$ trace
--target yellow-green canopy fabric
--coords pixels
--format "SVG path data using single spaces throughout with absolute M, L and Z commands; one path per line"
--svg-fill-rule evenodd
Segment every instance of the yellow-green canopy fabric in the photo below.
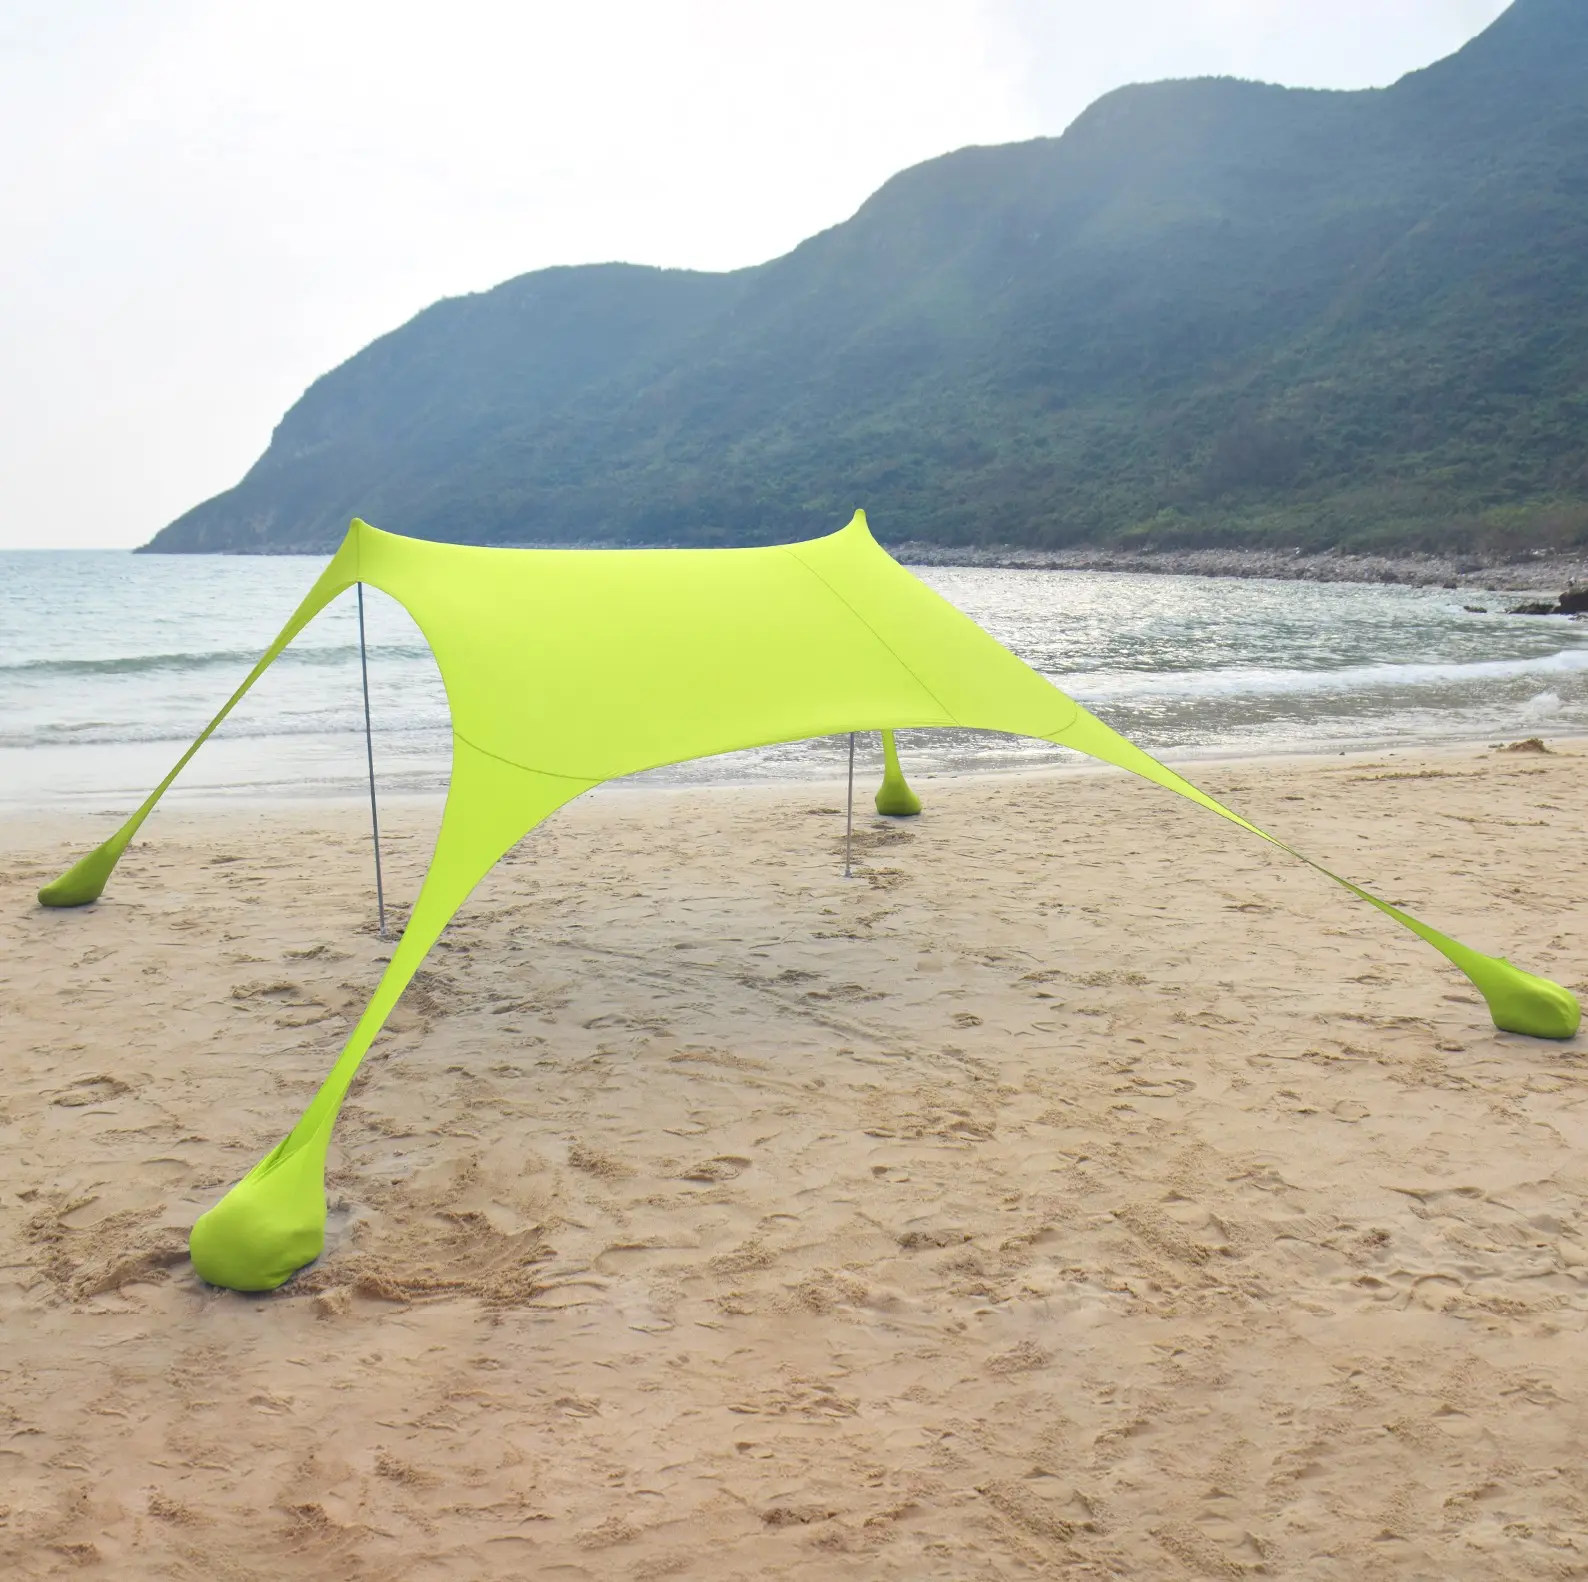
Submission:
M 333 1124 L 360 1061 L 433 942 L 478 882 L 525 834 L 563 804 L 607 779 L 731 750 L 853 731 L 958 726 L 1038 737 L 1125 768 L 1191 800 L 1288 852 L 1292 851 L 1112 731 L 889 557 L 858 512 L 843 531 L 801 544 L 734 550 L 544 551 L 456 546 L 389 535 L 355 520 L 337 553 L 256 667 L 163 782 L 117 834 L 39 894 L 44 905 L 73 906 L 96 900 L 127 843 L 184 765 L 293 637 L 336 596 L 360 581 L 385 591 L 407 610 L 431 646 L 448 694 L 454 741 L 452 776 L 435 852 L 412 915 L 373 997 L 321 1089 L 290 1134 L 194 1226 L 189 1250 L 204 1279 L 239 1290 L 273 1289 L 318 1255 L 324 1243 L 324 1165 Z M 1472 979 L 1501 1029 L 1550 1038 L 1571 1038 L 1581 1018 L 1575 998 L 1560 986 L 1474 951 L 1332 873 L 1328 876 L 1423 938 Z

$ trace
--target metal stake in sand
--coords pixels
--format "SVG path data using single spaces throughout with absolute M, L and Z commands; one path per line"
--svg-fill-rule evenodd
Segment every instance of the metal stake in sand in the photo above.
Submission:
M 854 772 L 856 733 L 849 734 L 848 753 L 848 784 L 846 810 L 846 837 L 844 878 L 851 878 L 852 830 Z
M 385 939 L 387 935 L 385 921 L 377 806 L 373 762 L 371 718 L 366 651 L 363 582 L 357 583 L 357 599 L 361 669 L 372 826 L 372 836 L 377 894 L 379 938 Z

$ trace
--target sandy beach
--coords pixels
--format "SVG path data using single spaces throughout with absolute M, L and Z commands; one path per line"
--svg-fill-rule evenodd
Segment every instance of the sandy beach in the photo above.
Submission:
M 32 892 L 115 826 L 105 814 L 10 819 L 0 853 L 4 1085 L 0 1085 L 0 1568 L 10 1577 L 421 1579 L 1567 1578 L 1588 1575 L 1588 1036 L 1557 1046 L 1495 1032 L 1477 995 L 1431 951 L 1309 870 L 1190 805 L 1112 772 L 920 780 L 927 813 L 911 824 L 859 821 L 856 877 L 842 878 L 842 787 L 604 792 L 568 808 L 497 869 L 446 935 L 367 1062 L 332 1148 L 332 1235 L 323 1261 L 269 1298 L 203 1288 L 184 1258 L 191 1221 L 290 1127 L 366 1000 L 390 947 L 375 936 L 365 810 L 354 804 L 173 805 L 157 814 L 94 909 L 47 913 Z M 1550 753 L 1457 749 L 1196 766 L 1201 784 L 1306 851 L 1472 944 L 1588 992 L 1588 741 L 1552 741 Z M 413 895 L 440 809 L 420 799 L 385 806 L 388 895 Z

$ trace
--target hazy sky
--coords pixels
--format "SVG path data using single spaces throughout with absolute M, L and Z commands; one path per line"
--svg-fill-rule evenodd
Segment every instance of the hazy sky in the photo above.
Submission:
M 1506 0 L 732 0 L 446 0 L 0 0 L 0 547 L 132 545 L 240 476 L 264 448 L 274 423 L 314 378 L 437 298 L 477 290 L 538 266 L 615 259 L 721 270 L 760 261 L 845 218 L 892 172 L 955 147 L 1057 133 L 1096 96 L 1128 81 L 1222 73 L 1318 87 L 1378 86 L 1452 51 L 1504 10 Z

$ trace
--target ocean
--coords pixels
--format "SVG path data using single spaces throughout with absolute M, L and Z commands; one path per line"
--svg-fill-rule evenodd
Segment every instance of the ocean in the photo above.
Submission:
M 1234 754 L 1267 754 L 1588 733 L 1588 622 L 1503 614 L 1526 594 L 1060 571 L 928 568 L 918 574 L 1027 661 L 1128 736 L 1170 761 Z M 30 808 L 135 806 L 241 680 L 325 563 L 318 557 L 137 556 L 124 552 L 0 552 L 0 804 Z M 366 775 L 354 596 L 349 592 L 303 632 L 179 779 L 172 795 L 197 797 L 362 795 Z M 446 784 L 449 745 L 445 696 L 430 651 L 404 611 L 381 593 L 366 589 L 376 773 L 383 794 L 434 792 Z M 826 778 L 842 773 L 846 742 L 830 739 L 745 752 L 655 771 L 636 780 L 674 785 Z M 901 732 L 907 774 L 1016 769 L 1074 759 L 1057 748 L 984 732 Z M 876 738 L 861 747 L 867 775 L 875 774 Z

